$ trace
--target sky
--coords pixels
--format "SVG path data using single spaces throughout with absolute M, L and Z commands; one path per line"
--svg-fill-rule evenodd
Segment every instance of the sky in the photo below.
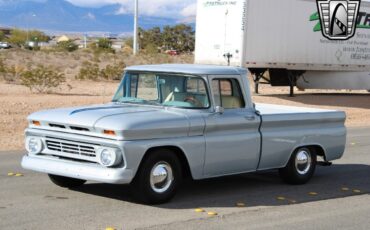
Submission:
M 196 13 L 196 0 L 139 0 L 139 4 L 140 14 L 151 16 L 159 15 L 168 17 L 173 18 L 177 18 L 190 19 L 195 17 Z M 120 14 L 130 13 L 133 12 L 134 0 L 66 0 L 73 4 L 80 6 L 99 7 L 104 5 L 117 3 L 121 5 L 121 9 L 115 13 Z

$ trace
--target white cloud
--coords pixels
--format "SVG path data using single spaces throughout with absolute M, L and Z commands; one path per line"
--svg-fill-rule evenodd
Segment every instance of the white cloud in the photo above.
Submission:
M 144 15 L 153 16 L 175 18 L 181 19 L 188 18 L 195 18 L 196 10 L 196 0 L 139 0 L 139 8 L 140 14 Z M 133 12 L 134 4 L 134 0 L 66 0 L 75 5 L 81 6 L 98 7 L 110 4 L 120 4 L 121 8 L 115 13 L 120 14 L 127 14 Z
M 88 19 L 93 20 L 97 19 L 96 18 L 95 15 L 89 12 L 85 17 Z

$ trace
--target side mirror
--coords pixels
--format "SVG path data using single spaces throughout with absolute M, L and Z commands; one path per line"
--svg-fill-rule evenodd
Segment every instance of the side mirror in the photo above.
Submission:
M 225 109 L 224 108 L 220 106 L 216 106 L 215 109 L 215 113 L 222 114 L 223 114 Z

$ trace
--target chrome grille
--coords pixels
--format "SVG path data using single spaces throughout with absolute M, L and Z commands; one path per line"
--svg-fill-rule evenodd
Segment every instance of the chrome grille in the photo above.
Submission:
M 73 158 L 85 160 L 95 161 L 96 155 L 96 150 L 94 145 L 86 143 L 72 141 L 59 139 L 50 138 L 46 138 L 45 141 L 47 149 L 51 151 L 49 154 L 56 155 Z

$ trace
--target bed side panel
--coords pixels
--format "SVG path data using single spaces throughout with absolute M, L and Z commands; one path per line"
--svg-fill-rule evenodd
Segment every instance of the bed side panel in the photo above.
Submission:
M 341 158 L 344 152 L 346 137 L 346 129 L 344 125 L 345 117 L 345 112 L 323 112 L 321 113 L 308 113 L 286 114 L 278 114 L 262 115 L 263 119 L 261 130 L 263 137 L 261 160 L 259 166 L 259 170 L 284 167 L 287 163 L 291 155 L 295 149 L 301 146 L 316 145 L 321 146 L 324 150 L 327 161 L 330 161 Z

